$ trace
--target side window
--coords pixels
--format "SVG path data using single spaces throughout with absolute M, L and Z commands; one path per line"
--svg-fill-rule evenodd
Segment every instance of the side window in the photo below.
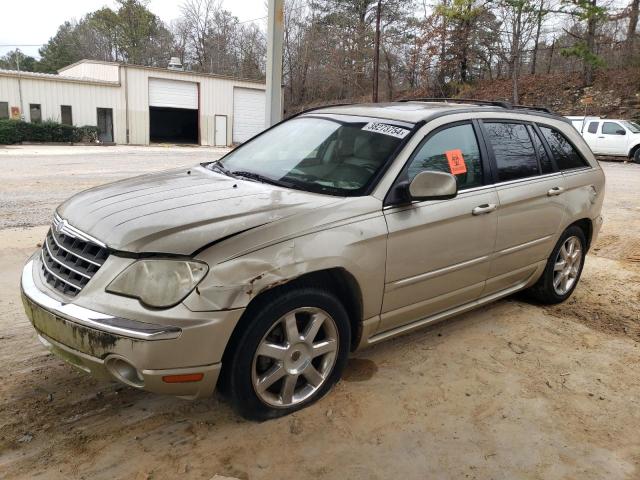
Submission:
M 540 129 L 551 149 L 559 169 L 564 170 L 588 166 L 588 164 L 577 152 L 565 137 L 557 130 L 541 126 Z
M 505 181 L 534 176 L 539 174 L 538 159 L 526 126 L 521 124 L 499 122 L 485 122 L 484 127 L 493 150 L 498 170 L 498 181 Z
M 8 119 L 9 117 L 9 113 L 8 102 L 0 102 L 0 119 Z
M 544 147 L 542 142 L 537 133 L 529 126 L 529 131 L 533 139 L 534 147 L 537 153 L 541 168 L 543 174 L 549 173 L 553 173 L 554 169 L 551 160 Z
M 31 104 L 29 105 L 30 111 L 30 121 L 33 123 L 41 123 L 42 119 L 41 114 L 41 105 L 39 104 Z
M 588 126 L 588 132 L 593 134 L 597 133 L 599 122 L 590 122 Z
M 627 133 L 626 132 L 623 127 L 616 123 L 612 122 L 605 122 L 603 123 L 602 132 L 603 134 L 616 135 L 624 135 Z
M 420 146 L 410 162 L 408 169 L 408 179 L 412 180 L 420 171 L 429 170 L 442 171 L 455 174 L 459 189 L 469 188 L 483 185 L 480 152 L 472 124 L 468 123 L 454 126 L 441 130 L 429 137 L 427 141 Z

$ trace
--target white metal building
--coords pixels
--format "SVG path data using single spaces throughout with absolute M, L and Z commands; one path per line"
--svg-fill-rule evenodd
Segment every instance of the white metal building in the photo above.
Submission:
M 265 83 L 214 75 L 89 60 L 83 60 L 58 71 L 57 75 L 0 70 L 0 117 L 23 118 L 27 121 L 53 120 L 78 126 L 97 125 L 100 131 L 100 139 L 106 142 L 146 145 L 153 142 L 186 143 L 216 146 L 223 146 L 243 142 L 265 128 Z

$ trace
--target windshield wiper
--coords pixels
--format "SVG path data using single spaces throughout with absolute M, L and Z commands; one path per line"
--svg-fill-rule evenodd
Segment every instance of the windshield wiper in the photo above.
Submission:
M 227 176 L 232 176 L 232 175 L 229 171 L 229 170 L 222 166 L 221 161 L 217 160 L 206 165 L 206 167 L 212 170 L 217 171 Z
M 242 177 L 264 183 L 267 183 L 279 186 L 282 186 L 291 188 L 291 185 L 285 182 L 282 182 L 265 176 L 254 172 L 246 171 L 238 170 L 240 171 L 233 171 L 229 173 L 234 176 L 238 177 Z

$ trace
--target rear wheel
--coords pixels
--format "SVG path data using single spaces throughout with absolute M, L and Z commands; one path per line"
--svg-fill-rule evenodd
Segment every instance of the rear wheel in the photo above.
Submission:
M 225 365 L 225 381 L 233 404 L 245 418 L 260 420 L 282 416 L 305 407 L 322 397 L 339 379 L 346 363 L 350 342 L 350 328 L 347 313 L 338 299 L 331 293 L 318 288 L 301 288 L 290 290 L 280 295 L 271 295 L 250 312 L 251 317 L 246 330 L 236 345 L 229 365 Z
M 553 304 L 562 302 L 570 297 L 578 282 L 583 268 L 586 250 L 586 240 L 583 230 L 576 226 L 570 226 L 561 236 L 548 260 L 543 274 L 534 286 L 529 289 L 529 293 L 534 299 L 546 304 Z

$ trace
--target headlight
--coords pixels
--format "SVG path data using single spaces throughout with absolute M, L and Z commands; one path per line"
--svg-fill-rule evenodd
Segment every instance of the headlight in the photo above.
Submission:
M 188 295 L 204 277 L 208 270 L 208 266 L 204 263 L 199 262 L 163 259 L 149 259 L 136 261 L 119 274 L 108 286 L 106 290 L 112 293 L 137 298 L 144 304 L 152 307 L 166 308 L 176 305 Z

